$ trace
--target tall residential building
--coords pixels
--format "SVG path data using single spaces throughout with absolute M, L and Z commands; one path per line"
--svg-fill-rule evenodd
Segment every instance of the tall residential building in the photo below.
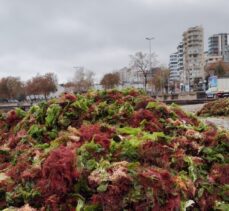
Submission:
M 179 80 L 180 82 L 184 81 L 184 49 L 183 42 L 180 42 L 178 46 L 177 45 L 178 60 L 178 64 L 177 66 L 179 74 L 180 75 Z
M 228 34 L 226 33 L 221 33 L 219 34 L 215 34 L 208 38 L 208 55 L 220 56 L 224 56 L 226 48 L 227 45 L 228 47 Z
M 224 63 L 225 62 L 229 63 L 229 46 L 228 44 L 225 48 L 224 55 L 223 54 L 224 59 Z
M 177 47 L 177 52 L 174 53 L 170 55 L 169 67 L 170 71 L 170 76 L 169 80 L 172 81 L 179 81 L 179 83 L 182 79 L 184 66 L 183 61 L 184 60 L 183 57 L 184 53 L 183 52 L 183 42 L 180 42 L 178 46 Z
M 195 26 L 197 27 L 192 27 L 183 33 L 183 37 L 184 63 L 184 84 L 193 87 L 194 83 L 195 83 L 195 79 L 202 80 L 204 79 L 204 38 L 203 27 L 199 26 Z
M 206 66 L 212 63 L 221 61 L 225 62 L 229 62 L 229 50 L 228 37 L 228 33 L 218 33 L 220 34 L 215 34 L 208 38 L 208 50 Z
M 170 55 L 169 70 L 170 70 L 169 81 L 176 81 L 180 80 L 180 77 L 178 69 L 178 52 L 176 52 Z

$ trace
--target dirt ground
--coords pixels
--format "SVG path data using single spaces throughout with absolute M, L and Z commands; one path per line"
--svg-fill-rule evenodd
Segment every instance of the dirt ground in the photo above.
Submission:
M 217 126 L 224 127 L 224 128 L 229 130 L 229 117 L 212 117 L 202 118 L 201 116 L 201 120 L 202 119 L 205 121 L 211 122 L 217 125 Z M 180 106 L 186 111 L 196 113 L 204 104 L 198 104 L 194 105 L 186 105 Z

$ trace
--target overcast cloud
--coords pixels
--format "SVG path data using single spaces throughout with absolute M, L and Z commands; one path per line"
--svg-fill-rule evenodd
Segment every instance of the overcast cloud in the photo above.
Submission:
M 129 65 L 129 55 L 139 51 L 148 52 L 148 43 L 145 39 L 146 36 L 153 36 L 156 38 L 152 42 L 152 49 L 156 53 L 161 64 L 168 65 L 169 54 L 174 52 L 178 43 L 181 41 L 183 31 L 192 26 L 201 25 L 204 27 L 205 35 L 205 42 L 207 45 L 207 37 L 215 33 L 229 32 L 229 0 L 223 0 L 123 0 L 0 0 L 0 77 L 11 75 L 16 76 L 20 76 L 23 81 L 39 73 L 54 72 L 57 74 L 60 82 L 64 82 L 71 79 L 74 71 L 73 66 L 83 66 L 88 69 L 93 70 L 99 79 L 106 72 L 112 71 Z M 204 49 L 207 50 L 206 44 Z

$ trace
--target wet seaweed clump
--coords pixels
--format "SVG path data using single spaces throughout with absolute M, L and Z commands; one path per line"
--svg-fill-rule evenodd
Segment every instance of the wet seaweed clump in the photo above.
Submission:
M 19 109 L 0 114 L 0 210 L 9 211 L 49 211 L 118 211 L 124 210 L 128 211 L 161 210 L 169 211 L 184 210 L 229 210 L 229 132 L 210 124 L 205 124 L 194 115 L 186 112 L 176 105 L 168 106 L 149 97 L 140 91 L 132 89 L 121 90 L 93 91 L 80 95 L 66 94 L 58 98 L 32 106 L 29 111 L 25 112 Z

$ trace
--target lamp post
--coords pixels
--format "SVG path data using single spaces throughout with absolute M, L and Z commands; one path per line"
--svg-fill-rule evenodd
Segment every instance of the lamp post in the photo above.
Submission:
M 145 39 L 149 41 L 149 75 L 152 67 L 151 58 L 151 41 L 156 38 L 152 37 L 146 37 Z M 153 92 L 153 90 L 151 90 L 151 95 Z M 153 77 L 153 73 L 151 73 L 152 75 Z
M 156 39 L 153 37 L 146 37 L 145 39 L 149 41 L 149 69 L 150 71 L 152 67 L 151 66 L 151 40 Z

